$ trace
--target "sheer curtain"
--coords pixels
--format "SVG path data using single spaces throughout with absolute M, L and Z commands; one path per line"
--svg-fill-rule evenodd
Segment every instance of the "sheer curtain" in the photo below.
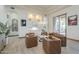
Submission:
M 66 19 L 65 15 L 61 15 L 63 16 L 60 16 L 60 34 L 65 35 L 66 25 L 65 19 Z
M 60 31 L 60 27 L 59 26 L 60 24 L 59 17 L 54 17 L 53 20 L 53 24 L 54 32 L 59 33 Z

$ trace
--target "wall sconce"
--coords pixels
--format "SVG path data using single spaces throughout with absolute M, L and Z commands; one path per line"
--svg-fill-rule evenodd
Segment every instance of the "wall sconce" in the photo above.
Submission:
M 38 15 L 36 15 L 36 20 L 39 21 L 40 21 L 40 16 Z
M 41 16 L 37 15 L 28 14 L 30 15 L 28 17 L 30 21 L 33 20 L 40 21 L 41 20 Z
M 39 20 L 40 17 L 37 15 L 36 16 L 36 20 Z
M 30 21 L 33 19 L 34 19 L 34 17 L 31 13 L 28 17 Z

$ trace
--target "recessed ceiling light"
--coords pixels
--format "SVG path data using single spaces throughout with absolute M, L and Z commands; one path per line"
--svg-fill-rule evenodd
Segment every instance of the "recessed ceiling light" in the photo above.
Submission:
M 10 7 L 12 9 L 16 9 L 14 7 Z

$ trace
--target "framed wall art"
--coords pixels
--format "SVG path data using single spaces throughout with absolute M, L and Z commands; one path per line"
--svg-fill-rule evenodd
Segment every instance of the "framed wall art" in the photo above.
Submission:
M 68 24 L 69 26 L 76 25 L 77 25 L 77 15 L 72 15 L 74 16 L 69 16 L 68 19 Z
M 26 19 L 22 19 L 21 22 L 21 26 L 26 26 Z

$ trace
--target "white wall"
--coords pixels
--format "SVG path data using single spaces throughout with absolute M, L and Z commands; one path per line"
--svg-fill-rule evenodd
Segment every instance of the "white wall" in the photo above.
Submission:
M 79 6 L 71 6 L 69 7 L 54 13 L 51 13 L 49 16 L 49 31 L 52 32 L 53 32 L 53 17 L 59 15 L 66 13 L 67 13 L 67 17 L 66 21 L 67 25 L 67 37 L 70 38 L 74 39 L 79 40 L 79 10 Z M 73 15 L 78 15 L 78 22 L 77 20 L 78 24 L 78 25 L 74 26 L 68 26 L 68 16 L 72 16 Z
M 31 27 L 33 27 L 33 24 L 37 24 L 38 27 L 38 23 L 34 21 L 34 22 L 29 21 L 28 16 L 29 14 L 33 14 L 33 15 L 41 15 L 41 18 L 43 15 L 42 15 L 41 11 L 35 10 L 34 9 L 30 9 L 30 8 L 19 8 L 19 7 L 15 7 L 15 9 L 13 10 L 10 9 L 10 7 L 6 7 L 6 10 L 8 15 L 9 14 L 10 15 L 10 18 L 8 20 L 10 25 L 12 20 L 11 20 L 12 18 L 16 18 L 20 22 L 18 23 L 19 26 L 18 27 L 19 27 L 18 35 L 19 35 L 19 37 L 24 37 L 26 33 L 29 32 Z M 21 19 L 26 19 L 26 26 L 25 27 L 21 26 Z M 40 28 L 39 28 L 40 30 L 36 32 L 39 32 L 40 33 L 39 31 L 41 30 L 41 27 L 39 26 Z M 12 13 L 13 13 L 17 15 L 14 15 L 12 16 Z M 14 16 L 14 17 L 13 17 Z
M 34 21 L 33 22 L 29 21 L 28 16 L 29 14 L 33 14 L 35 16 L 36 15 L 40 15 L 42 17 L 41 21 L 43 19 L 44 15 L 42 11 L 35 8 L 36 9 L 27 7 L 23 6 L 25 7 L 21 6 L 13 6 L 14 7 L 16 8 L 12 10 L 10 7 L 12 6 L 10 6 L 0 6 L 0 21 L 4 23 L 4 25 L 7 21 L 7 24 L 11 26 L 12 24 L 12 19 L 17 19 L 18 21 L 18 32 L 14 32 L 10 31 L 10 35 L 17 35 L 18 33 L 19 37 L 24 37 L 27 32 L 29 32 L 31 27 L 33 27 L 34 23 L 35 24 L 38 26 L 38 30 L 33 32 L 36 32 L 34 33 L 41 34 L 41 29 L 44 27 L 40 24 L 39 26 L 38 22 Z M 24 27 L 21 26 L 21 19 L 26 19 L 26 26 Z M 8 19 L 7 17 L 8 14 Z M 35 20 L 34 18 L 33 20 Z
M 2 5 L 0 5 L 0 22 L 4 23 L 4 25 L 7 20 L 6 17 L 5 7 Z

